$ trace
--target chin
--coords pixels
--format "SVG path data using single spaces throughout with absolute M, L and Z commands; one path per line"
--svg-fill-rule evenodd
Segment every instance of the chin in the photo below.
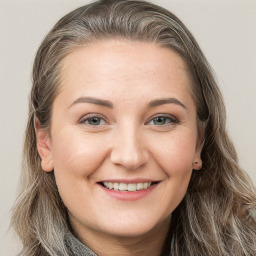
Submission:
M 156 229 L 160 228 L 164 225 L 169 227 L 170 221 L 170 216 L 163 220 L 159 219 L 158 219 L 152 216 L 144 216 L 146 215 L 135 218 L 133 217 L 128 217 L 125 219 L 120 219 L 113 222 L 110 221 L 102 225 L 101 227 L 105 227 L 101 230 L 110 235 L 120 237 L 136 237 L 146 235 Z
M 112 230 L 114 229 L 109 230 L 107 233 L 113 236 L 120 237 L 136 237 L 145 235 L 150 232 L 153 228 L 152 226 L 150 227 L 145 225 L 143 226 L 140 225 L 135 228 L 136 227 L 120 227 L 116 229 Z M 105 232 L 107 231 L 106 229 Z

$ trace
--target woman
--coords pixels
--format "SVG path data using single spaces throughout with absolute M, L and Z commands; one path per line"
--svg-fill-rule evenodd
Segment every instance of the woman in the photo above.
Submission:
M 192 35 L 177 17 L 161 7 L 143 1 L 103 0 L 79 8 L 62 18 L 48 34 L 39 48 L 34 65 L 29 117 L 24 148 L 24 162 L 20 195 L 14 209 L 12 222 L 24 245 L 21 255 L 212 255 L 256 255 L 256 234 L 253 216 L 256 203 L 255 189 L 247 176 L 238 166 L 235 150 L 225 130 L 225 111 L 221 94 L 212 75 L 209 65 Z

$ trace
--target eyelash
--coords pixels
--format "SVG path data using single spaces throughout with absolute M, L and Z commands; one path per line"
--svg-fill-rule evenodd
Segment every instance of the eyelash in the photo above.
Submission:
M 150 119 L 146 124 L 154 125 L 159 127 L 161 126 L 174 125 L 179 123 L 179 122 L 176 118 L 171 115 L 165 114 L 157 114 L 150 118 Z M 84 124 L 88 125 L 92 127 L 94 127 L 106 124 L 108 122 L 106 122 L 104 117 L 98 114 L 89 114 L 85 116 L 79 121 L 79 124 Z M 166 123 L 162 124 L 155 124 L 154 121 L 155 120 L 158 118 L 161 118 L 165 120 L 170 120 Z M 96 119 L 100 121 L 100 123 L 96 125 L 94 125 L 86 122 L 88 122 L 94 119 Z M 101 124 L 101 121 L 105 122 L 103 123 L 105 124 Z M 149 123 L 153 122 L 152 124 Z

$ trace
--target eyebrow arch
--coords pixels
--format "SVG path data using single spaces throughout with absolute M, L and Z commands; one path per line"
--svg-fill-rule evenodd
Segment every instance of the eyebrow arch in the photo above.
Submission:
M 91 97 L 81 97 L 77 99 L 69 106 L 71 107 L 76 104 L 79 103 L 90 103 L 103 106 L 110 108 L 113 108 L 113 103 L 107 100 Z M 187 110 L 187 108 L 182 102 L 175 98 L 163 98 L 161 99 L 156 99 L 149 102 L 148 107 L 148 108 L 153 107 L 154 107 L 165 104 L 169 104 L 169 103 L 178 105 L 182 107 L 186 110 Z
M 110 108 L 113 108 L 113 103 L 107 100 L 99 99 L 100 98 L 88 97 L 81 97 L 77 99 L 70 105 L 70 107 L 78 103 L 90 103 L 103 106 Z
M 180 106 L 186 110 L 187 110 L 187 108 L 182 102 L 175 98 L 163 98 L 161 99 L 156 99 L 149 102 L 148 107 L 153 107 L 165 104 L 172 103 L 170 104 L 175 104 Z

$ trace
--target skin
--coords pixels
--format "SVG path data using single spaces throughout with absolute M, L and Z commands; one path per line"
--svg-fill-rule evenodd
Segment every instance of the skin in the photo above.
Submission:
M 41 129 L 38 120 L 35 121 L 39 154 L 42 159 L 42 169 L 47 172 L 54 170 L 60 195 L 68 210 L 70 221 L 75 233 L 79 239 L 99 255 L 160 255 L 167 234 L 172 212 L 182 200 L 186 192 L 193 168 L 200 169 L 201 133 L 197 131 L 196 110 L 189 88 L 189 81 L 183 60 L 173 50 L 161 47 L 153 43 L 118 40 L 106 40 L 80 47 L 64 59 L 61 75 L 61 87 L 53 105 L 51 126 L 49 130 Z M 110 181 L 115 179 L 148 179 L 160 182 L 151 192 L 137 200 L 120 200 L 108 195 L 97 182 Z M 81 97 L 92 97 L 109 101 L 112 107 L 82 101 Z M 171 102 L 148 106 L 153 100 L 172 98 Z

